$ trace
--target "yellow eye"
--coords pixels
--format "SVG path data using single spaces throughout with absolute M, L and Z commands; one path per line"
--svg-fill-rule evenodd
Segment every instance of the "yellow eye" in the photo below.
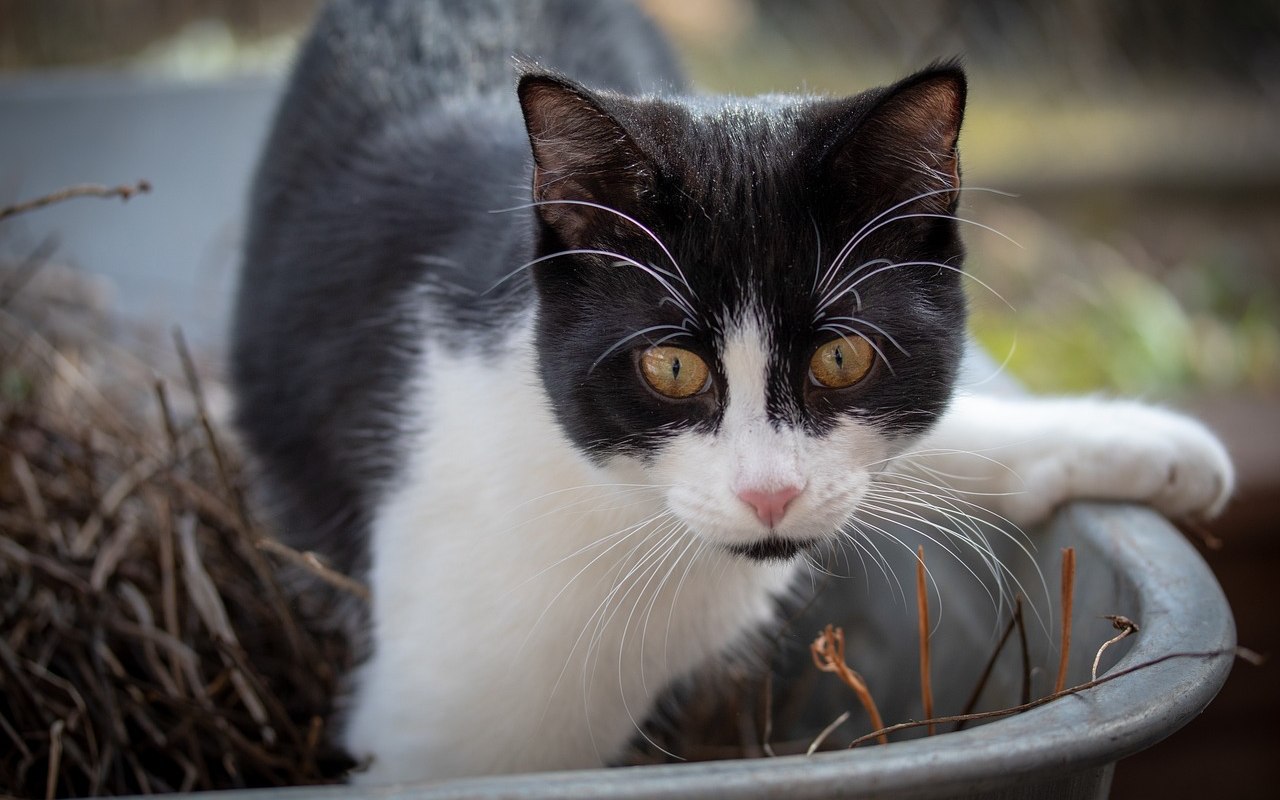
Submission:
M 669 398 L 678 399 L 688 398 L 703 391 L 708 385 L 709 370 L 704 360 L 693 352 L 676 347 L 658 346 L 644 352 L 640 360 L 641 371 L 646 381 L 655 391 Z
M 850 387 L 866 376 L 874 362 L 874 351 L 870 343 L 861 337 L 852 336 L 833 340 L 817 348 L 810 361 L 810 375 L 817 384 L 824 387 L 836 389 Z

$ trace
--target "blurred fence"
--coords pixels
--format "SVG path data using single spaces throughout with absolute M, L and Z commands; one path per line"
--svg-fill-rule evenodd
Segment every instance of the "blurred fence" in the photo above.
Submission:
M 977 3 L 946 0 L 639 0 L 672 34 L 700 88 L 745 94 L 770 91 L 852 92 L 894 79 L 940 58 L 961 57 L 972 78 L 962 146 L 966 183 L 1015 192 L 1019 197 L 1002 201 L 970 194 L 961 213 L 1008 232 L 1022 248 L 979 234 L 969 236 L 971 270 L 1005 300 L 974 285 L 976 331 L 989 348 L 1035 389 L 1054 390 L 1105 388 L 1163 394 L 1187 390 L 1280 388 L 1280 228 L 1273 223 L 1280 213 L 1280 3 L 1273 0 L 1127 0 L 986 0 Z M 231 72 L 282 71 L 318 0 L 0 0 L 0 70 L 11 77 L 24 69 L 59 67 L 125 67 L 184 78 L 214 79 Z

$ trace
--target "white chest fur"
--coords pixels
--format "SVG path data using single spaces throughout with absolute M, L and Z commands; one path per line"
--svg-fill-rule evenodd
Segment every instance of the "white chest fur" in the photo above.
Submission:
M 382 503 L 372 531 L 373 655 L 356 677 L 345 739 L 353 754 L 374 756 L 371 768 L 356 779 L 376 783 L 477 774 L 601 765 L 633 737 L 660 690 L 771 616 L 774 595 L 786 588 L 792 569 L 735 559 L 695 539 L 665 511 L 660 488 L 645 486 L 638 469 L 592 467 L 566 441 L 550 416 L 527 335 L 499 357 L 483 359 L 428 346 L 418 412 L 422 433 L 414 434 L 404 480 Z

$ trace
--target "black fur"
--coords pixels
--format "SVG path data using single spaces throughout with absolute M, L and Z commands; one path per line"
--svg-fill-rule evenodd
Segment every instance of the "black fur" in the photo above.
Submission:
M 239 426 L 262 466 L 277 529 L 292 544 L 326 553 L 343 569 L 359 571 L 366 557 L 364 535 L 378 496 L 399 466 L 405 382 L 423 337 L 432 326 L 469 345 L 503 336 L 509 318 L 471 300 L 528 257 L 532 247 L 531 216 L 488 212 L 528 201 L 529 149 L 514 94 L 516 56 L 581 76 L 593 84 L 629 93 L 682 89 L 684 79 L 664 40 L 646 19 L 624 2 L 465 0 L 338 0 L 325 7 L 300 55 L 258 167 L 251 200 L 247 241 L 234 323 L 232 364 Z M 443 319 L 424 319 L 423 295 L 438 278 L 461 285 L 455 310 Z M 523 284 L 516 282 L 503 295 L 509 304 L 529 304 Z M 435 255 L 459 265 L 451 270 L 420 258 Z
M 964 100 L 964 75 L 954 66 L 935 67 L 891 87 L 840 100 L 798 97 L 690 98 L 669 49 L 650 24 L 626 4 L 578 0 L 512 3 L 430 0 L 344 1 L 327 7 L 301 56 L 257 174 L 234 336 L 234 367 L 239 423 L 265 470 L 281 530 L 297 545 L 327 553 L 350 571 L 364 564 L 364 533 L 383 486 L 394 479 L 401 460 L 406 382 L 426 336 L 479 353 L 500 343 L 534 306 L 540 373 L 564 433 L 584 452 L 598 458 L 624 452 L 643 457 L 681 426 L 715 430 L 728 397 L 716 367 L 724 330 L 748 300 L 759 307 L 775 341 L 769 405 L 773 419 L 823 434 L 844 414 L 862 415 L 892 433 L 919 433 L 946 404 L 958 366 L 965 318 L 958 273 L 928 266 L 889 269 L 859 286 L 860 317 L 889 359 L 847 391 L 820 389 L 807 376 L 812 349 L 837 335 L 815 327 L 814 275 L 863 224 L 894 204 L 942 185 L 914 165 L 922 153 L 938 175 L 958 175 L 954 151 Z M 874 257 L 959 265 L 963 254 L 953 219 L 956 192 L 938 191 L 901 210 L 931 214 L 886 224 L 851 254 L 844 273 Z M 713 369 L 712 392 L 673 402 L 648 391 L 637 374 L 637 353 L 659 333 L 610 348 L 638 330 L 661 324 L 685 326 L 672 343 L 699 352 Z M 527 262 L 569 248 L 603 249 L 673 272 L 666 253 L 635 226 L 598 208 L 555 204 L 497 214 L 492 211 L 528 203 L 535 200 L 591 200 L 631 216 L 656 232 L 684 271 L 692 314 L 681 310 L 652 275 L 592 254 L 551 258 L 498 282 Z M 512 55 L 526 59 L 517 88 Z M 833 310 L 856 313 L 851 295 Z M 873 331 L 890 335 L 908 356 Z
M 775 343 L 770 404 L 774 417 L 824 433 L 842 413 L 881 419 L 889 432 L 918 433 L 934 419 L 949 397 L 962 346 L 964 301 L 957 272 L 926 266 L 886 271 L 859 287 L 862 318 L 886 330 L 908 355 L 886 349 L 893 367 L 847 391 L 815 390 L 807 376 L 813 348 L 836 335 L 815 330 L 813 286 L 820 234 L 825 264 L 862 225 L 899 202 L 936 188 L 899 157 L 917 152 L 938 123 L 953 133 L 942 149 L 954 149 L 964 98 L 964 75 L 949 65 L 923 72 L 889 88 L 838 101 L 809 98 L 705 98 L 633 99 L 585 89 L 561 78 L 526 76 L 520 85 L 536 157 L 557 162 L 556 144 L 581 154 L 584 135 L 598 139 L 573 171 L 566 194 L 625 211 L 655 232 L 683 268 L 699 310 L 687 333 L 672 341 L 715 364 L 725 329 L 748 300 L 762 307 Z M 543 375 L 561 423 L 581 448 L 602 455 L 620 451 L 641 455 L 685 424 L 714 428 L 727 399 L 722 385 L 709 397 L 671 403 L 655 397 L 635 381 L 633 353 L 623 349 L 583 374 L 610 345 L 632 332 L 659 324 L 680 325 L 685 317 L 662 285 L 641 270 L 613 267 L 609 257 L 573 256 L 538 263 L 533 269 L 540 302 L 539 337 Z M 877 230 L 849 256 L 849 269 L 873 257 L 961 265 L 963 252 L 953 219 L 956 192 L 930 196 L 901 212 L 943 215 L 902 220 Z M 586 208 L 587 221 L 571 218 L 580 212 L 550 206 L 541 217 L 538 255 L 584 246 L 622 253 L 642 263 L 673 268 L 662 249 L 634 226 L 609 214 Z M 916 104 L 902 102 L 923 89 L 953 98 L 952 119 L 939 121 Z M 547 131 L 540 131 L 534 102 L 554 102 Z M 586 131 L 564 123 L 564 117 L 575 113 L 587 119 Z M 550 190 L 534 189 L 559 200 L 561 178 L 555 176 Z M 851 296 L 832 310 L 853 313 Z M 587 98 L 575 107 L 563 95 Z M 616 174 L 623 163 L 632 180 Z

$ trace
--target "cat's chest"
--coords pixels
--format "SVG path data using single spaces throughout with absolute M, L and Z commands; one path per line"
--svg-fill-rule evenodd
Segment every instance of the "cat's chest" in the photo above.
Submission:
M 684 565 L 699 547 L 695 535 L 666 508 L 666 486 L 653 484 L 639 467 L 618 459 L 601 468 L 584 457 L 559 429 L 539 377 L 528 328 L 515 330 L 502 345 L 482 351 L 464 351 L 428 345 L 409 405 L 412 418 L 403 471 L 378 512 L 374 543 L 374 587 L 403 586 L 406 603 L 419 602 L 428 585 L 439 587 L 460 583 L 457 592 L 476 594 L 476 586 L 492 589 L 485 604 L 496 610 L 540 607 L 544 617 L 580 602 L 623 602 L 630 582 L 649 579 L 678 560 Z M 702 561 L 713 558 L 702 546 Z
M 373 524 L 371 585 L 374 597 L 374 654 L 362 674 L 360 710 L 352 720 L 352 742 L 370 734 L 362 719 L 399 719 L 421 731 L 455 730 L 430 748 L 449 764 L 442 771 L 492 770 L 493 731 L 529 731 L 543 726 L 566 733 L 559 739 L 531 742 L 524 736 L 501 747 L 520 769 L 598 763 L 623 745 L 666 684 L 719 652 L 749 627 L 770 617 L 774 595 L 786 585 L 789 569 L 748 563 L 711 550 L 666 510 L 661 487 L 649 485 L 616 464 L 605 470 L 592 467 L 559 432 L 536 377 L 531 349 L 517 338 L 501 354 L 488 358 L 428 349 L 419 381 L 419 415 L 401 478 L 387 496 Z M 469 751 L 466 741 L 489 741 L 483 753 Z M 457 725 L 476 730 L 459 735 Z

